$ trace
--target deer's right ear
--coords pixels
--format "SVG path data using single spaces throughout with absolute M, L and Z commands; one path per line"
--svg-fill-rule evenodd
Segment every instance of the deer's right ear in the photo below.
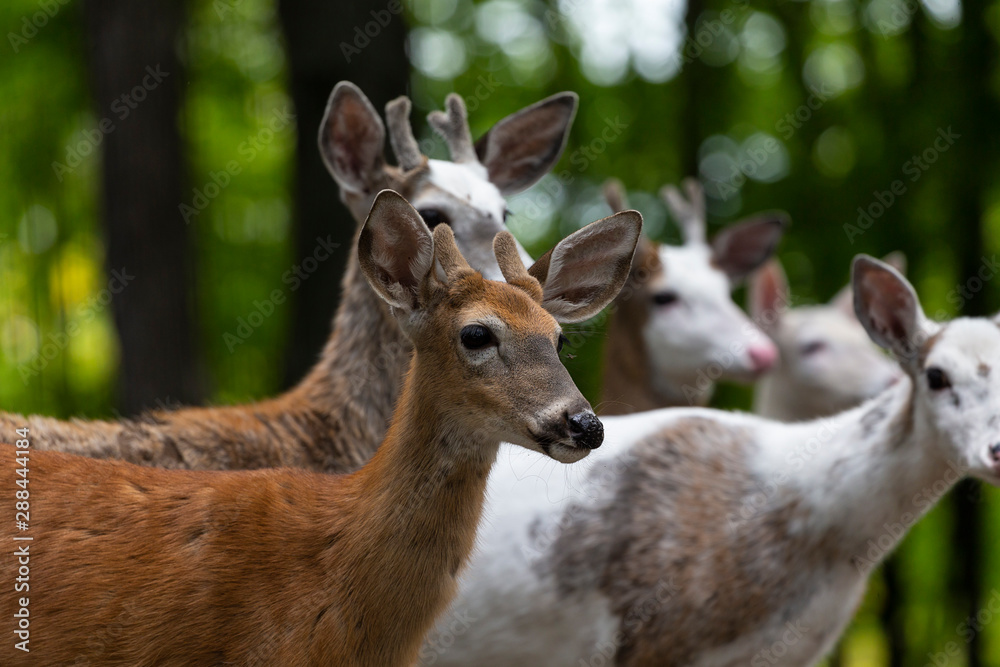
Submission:
M 504 196 L 512 195 L 533 185 L 555 165 L 563 151 L 578 104 L 578 96 L 571 92 L 563 92 L 525 108 L 501 120 L 476 142 L 475 149 L 480 162 L 486 167 L 489 179 Z
M 430 275 L 434 257 L 434 244 L 430 231 L 418 213 L 402 196 L 391 190 L 384 190 L 377 195 L 359 237 L 359 260 L 362 271 L 372 288 L 384 300 L 392 306 L 407 311 L 412 311 L 418 307 L 423 284 Z
M 789 304 L 789 289 L 786 276 L 780 263 L 777 259 L 771 259 L 752 276 L 748 286 L 751 318 L 760 328 L 766 331 L 773 331 L 779 322 L 782 314 Z
M 907 280 L 889 265 L 866 255 L 860 255 L 855 258 L 852 269 L 852 280 L 855 314 L 873 341 L 882 347 L 893 352 L 905 369 L 912 373 L 918 371 L 917 362 L 920 347 L 930 334 L 930 325 L 922 310 L 916 292 Z
M 538 260 L 528 271 L 543 287 L 542 305 L 557 321 L 570 323 L 582 321 L 595 315 L 616 297 L 628 277 L 636 246 L 641 234 L 642 216 L 636 210 L 621 212 L 588 225 L 565 238 L 551 251 Z
M 320 125 L 318 141 L 321 156 L 327 168 L 340 187 L 346 191 L 358 194 L 370 192 L 377 182 L 384 163 L 385 128 L 373 106 L 359 88 L 347 81 L 340 81 L 333 90 Z

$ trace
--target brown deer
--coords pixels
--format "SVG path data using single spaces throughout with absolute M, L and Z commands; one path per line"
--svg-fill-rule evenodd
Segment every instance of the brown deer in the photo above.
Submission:
M 578 461 L 603 442 L 603 427 L 559 360 L 560 322 L 576 322 L 593 315 L 612 299 L 625 280 L 642 220 L 630 211 L 592 224 L 558 244 L 546 265 L 526 272 L 511 234 L 501 231 L 494 242 L 496 260 L 507 282 L 488 281 L 465 263 L 446 224 L 430 232 L 416 211 L 398 194 L 387 191 L 377 197 L 359 240 L 359 268 L 378 295 L 388 303 L 415 350 L 387 436 L 370 462 L 353 474 L 332 475 L 291 468 L 227 472 L 167 470 L 2 445 L 3 481 L 15 489 L 15 456 L 29 456 L 31 520 L 27 553 L 28 585 L 20 594 L 2 596 L 5 618 L 28 608 L 26 653 L 6 648 L 4 665 L 336 665 L 340 667 L 388 667 L 414 664 L 422 637 L 455 592 L 457 574 L 472 549 L 489 471 L 504 440 L 566 463 Z M 4 580 L 13 583 L 21 565 L 10 546 L 0 558 Z M 14 522 L 12 501 L 3 512 L 9 526 Z
M 367 285 L 353 251 L 343 280 L 342 295 L 331 337 L 317 365 L 298 386 L 276 398 L 248 405 L 156 411 L 136 419 L 113 421 L 67 421 L 0 413 L 0 434 L 28 424 L 37 448 L 167 467 L 197 469 L 247 469 L 287 465 L 333 472 L 353 471 L 369 459 L 381 441 L 399 393 L 411 348 L 386 306 Z M 363 92 L 347 81 L 334 88 L 319 132 L 319 147 L 325 163 L 340 188 L 341 198 L 361 225 L 377 193 L 386 188 L 398 191 L 418 209 L 428 225 L 447 224 L 453 229 L 460 251 L 489 279 L 501 278 L 491 249 L 494 235 L 502 230 L 506 207 L 503 197 L 529 187 L 553 166 L 563 149 L 577 103 L 575 93 L 558 94 L 501 120 L 474 145 L 470 137 L 464 104 L 457 95 L 448 96 L 446 112 L 431 113 L 430 123 L 447 141 L 454 161 L 429 160 L 420 152 L 409 123 L 410 101 L 403 96 L 386 105 L 389 137 L 399 166 L 388 166 L 383 159 L 386 128 Z

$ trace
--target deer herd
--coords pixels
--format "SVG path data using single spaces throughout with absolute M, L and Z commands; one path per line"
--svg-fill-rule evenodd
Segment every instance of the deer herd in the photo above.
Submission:
M 413 135 L 405 96 L 388 103 L 383 120 L 358 87 L 344 81 L 335 87 L 319 131 L 319 152 L 358 225 L 329 341 L 312 371 L 295 389 L 257 404 L 158 411 L 118 421 L 83 421 L 0 413 L 4 488 L 18 488 L 14 460 L 30 460 L 30 542 L 10 542 L 1 559 L 5 636 L 30 625 L 30 642 L 4 647 L 1 664 L 70 665 L 604 666 L 811 666 L 831 650 L 859 605 L 872 571 L 949 488 L 967 475 L 1000 485 L 1000 319 L 928 320 L 898 258 L 855 257 L 848 287 L 826 304 L 791 308 L 788 284 L 773 254 L 788 223 L 783 214 L 763 213 L 707 235 L 705 193 L 693 178 L 660 193 L 682 233 L 683 245 L 662 245 L 641 236 L 642 221 L 616 180 L 604 185 L 611 215 L 571 234 L 535 262 L 504 227 L 507 197 L 531 187 L 562 155 L 579 100 L 572 92 L 554 95 L 505 118 L 473 143 L 462 99 L 454 94 L 427 120 L 449 148 L 451 161 L 426 158 Z M 602 393 L 595 413 L 560 361 L 564 325 L 588 320 L 608 306 Z M 707 409 L 717 379 L 757 384 L 753 414 Z M 731 298 L 739 284 L 747 283 L 749 316 Z M 15 525 L 15 503 L 3 507 L 8 527 Z M 397 164 L 383 160 L 387 137 Z

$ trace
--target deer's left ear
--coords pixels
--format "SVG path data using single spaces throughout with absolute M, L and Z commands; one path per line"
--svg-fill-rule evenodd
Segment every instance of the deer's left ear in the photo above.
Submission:
M 556 164 L 563 151 L 578 104 L 578 96 L 571 92 L 563 92 L 525 108 L 501 120 L 476 142 L 475 149 L 480 162 L 486 167 L 490 181 L 506 196 L 522 191 L 535 183 Z
M 406 311 L 412 311 L 419 308 L 423 285 L 430 275 L 434 257 L 434 243 L 430 231 L 418 213 L 402 196 L 391 190 L 383 190 L 376 197 L 360 235 L 358 244 L 359 262 L 363 273 L 374 291 L 391 306 Z
M 852 269 L 853 301 L 857 317 L 873 341 L 882 347 L 893 352 L 903 368 L 912 374 L 919 371 L 918 364 L 919 350 L 932 331 L 932 326 L 924 314 L 917 295 L 911 284 L 892 267 L 867 255 L 860 255 L 855 258 Z
M 783 311 L 789 307 L 789 288 L 786 276 L 779 261 L 775 258 L 767 262 L 750 278 L 748 289 L 751 317 L 760 328 L 771 333 L 778 327 Z
M 781 213 L 770 213 L 757 216 L 726 227 L 715 236 L 711 243 L 713 263 L 728 276 L 732 284 L 737 284 L 758 268 L 772 256 L 788 223 L 788 217 Z
M 635 249 L 641 233 L 642 217 L 637 211 L 624 211 L 590 224 L 565 238 L 551 251 L 538 260 L 528 271 L 543 287 L 542 305 L 557 321 L 571 323 L 585 320 L 596 314 L 615 298 L 627 279 Z

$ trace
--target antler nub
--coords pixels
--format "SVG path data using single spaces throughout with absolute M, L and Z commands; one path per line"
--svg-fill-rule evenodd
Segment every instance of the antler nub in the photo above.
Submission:
M 509 231 L 503 230 L 494 237 L 493 247 L 499 268 L 507 283 L 520 288 L 526 292 L 537 301 L 541 302 L 543 295 L 543 290 L 538 280 L 529 274 L 522 261 L 514 236 Z
M 604 196 L 613 213 L 617 213 L 626 209 L 625 189 L 621 181 L 613 178 L 605 181 L 602 190 Z
M 704 243 L 706 239 L 706 214 L 704 190 L 700 183 L 695 178 L 685 178 L 682 184 L 687 198 L 674 186 L 670 185 L 662 187 L 660 193 L 672 215 L 679 225 L 686 243 Z
M 428 116 L 428 121 L 432 127 L 447 143 L 453 162 L 458 163 L 467 163 L 478 162 L 478 158 L 472 141 L 467 119 L 466 109 L 462 98 L 453 92 L 447 96 L 446 103 L 447 112 L 437 111 L 431 112 Z
M 399 166 L 404 172 L 413 170 L 421 166 L 426 159 L 422 154 L 413 133 L 409 118 L 411 107 L 411 101 L 405 96 L 401 96 L 387 103 L 385 111 L 391 145 Z

